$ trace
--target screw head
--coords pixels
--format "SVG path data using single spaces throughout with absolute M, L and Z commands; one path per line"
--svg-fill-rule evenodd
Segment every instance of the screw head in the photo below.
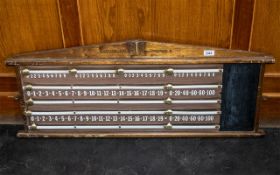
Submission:
M 173 86 L 172 84 L 167 84 L 165 87 L 166 90 L 172 90 Z
M 173 75 L 174 71 L 172 68 L 169 68 L 165 70 L 165 74 L 168 75 Z
M 33 129 L 31 130 L 37 129 L 37 125 L 34 123 L 32 123 L 29 127 L 29 129 Z
M 165 104 L 172 104 L 172 99 L 168 97 L 165 101 Z
M 173 115 L 172 114 L 172 110 L 168 109 L 170 110 L 167 110 L 163 113 L 167 116 Z
M 33 105 L 33 101 L 30 97 L 26 102 L 27 105 Z
M 124 74 L 124 69 L 120 68 L 116 70 L 116 74 L 120 75 Z
M 32 89 L 32 85 L 28 84 L 30 85 L 27 85 L 23 88 L 27 91 L 31 91 Z
M 32 114 L 32 112 L 30 111 L 25 111 L 24 114 L 26 117 L 30 117 Z
M 69 72 L 69 73 L 73 75 L 77 74 L 77 69 L 73 68 L 74 69 L 70 69 Z
M 172 124 L 169 122 L 168 124 L 163 127 L 166 129 L 172 129 Z
M 23 69 L 22 72 L 23 76 L 24 74 L 25 76 L 30 74 L 29 69 Z

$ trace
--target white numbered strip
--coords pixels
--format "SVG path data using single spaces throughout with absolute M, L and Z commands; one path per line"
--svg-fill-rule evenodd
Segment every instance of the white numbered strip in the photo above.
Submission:
M 166 111 L 60 111 L 58 112 L 31 112 L 32 115 L 94 115 L 107 114 L 111 114 L 115 115 L 120 114 L 145 114 L 143 115 L 150 114 L 157 114 L 161 115 L 165 114 Z M 171 110 L 172 114 L 185 115 L 214 115 L 219 114 L 222 112 L 220 111 L 172 111 Z
M 173 72 L 176 73 L 206 73 L 204 72 L 211 73 L 216 73 L 221 72 L 224 70 L 222 69 L 174 69 Z M 32 74 L 68 74 L 69 72 L 69 70 L 29 70 L 29 73 Z M 165 70 L 123 70 L 123 73 L 165 73 Z M 116 73 L 116 70 L 77 70 L 77 74 L 82 73 Z
M 221 111 L 172 111 L 171 113 L 167 113 L 167 111 L 63 111 L 65 112 L 59 111 L 61 112 L 30 112 L 31 116 L 30 117 L 30 121 L 35 122 L 160 122 L 164 121 L 185 122 L 213 122 L 217 115 L 221 114 Z
M 37 104 L 46 105 L 51 104 L 49 105 L 56 104 L 163 104 L 167 103 L 163 100 L 33 100 L 33 104 Z M 172 100 L 172 103 L 175 104 L 214 104 L 219 103 L 222 101 L 218 100 Z
M 125 89 L 119 90 L 111 89 L 99 89 L 91 90 L 93 89 L 87 90 L 88 89 L 80 90 L 82 89 L 76 90 L 70 90 L 54 89 L 50 90 L 49 88 L 48 90 L 44 89 L 46 90 L 38 90 L 26 91 L 25 93 L 27 97 L 82 97 L 155 97 L 172 96 L 176 97 L 181 96 L 189 96 L 193 97 L 200 96 L 198 97 L 207 96 L 214 96 L 220 94 L 219 90 L 217 89 L 174 89 L 170 90 L 150 89 Z
M 64 97 L 73 96 L 90 97 L 113 96 L 111 97 L 120 96 L 128 96 L 126 97 L 133 96 L 135 97 L 140 96 L 162 96 L 166 95 L 173 96 L 214 96 L 218 93 L 218 89 L 222 87 L 222 85 L 175 85 L 171 87 L 173 88 L 165 91 L 165 86 L 32 86 L 31 90 L 27 89 L 30 88 L 30 85 L 24 87 L 26 90 L 26 95 L 29 97 Z
M 102 86 L 38 86 L 34 85 L 36 86 L 32 86 L 32 90 L 56 90 L 54 89 L 61 90 L 100 90 L 104 89 L 108 90 L 112 89 L 113 90 L 119 90 L 124 89 L 122 90 L 138 89 L 142 89 L 146 90 L 153 89 L 157 90 L 158 89 L 162 90 L 166 88 L 165 87 L 164 85 L 160 86 L 139 86 L 123 85 L 115 86 L 117 85 L 110 86 L 112 85 Z M 174 85 L 173 84 L 172 89 L 195 89 L 220 88 L 223 86 L 221 85 Z
M 101 125 L 103 126 L 98 125 L 94 126 L 95 125 L 80 126 L 76 125 L 78 126 L 72 125 L 74 126 L 36 126 L 36 129 L 43 129 L 41 130 L 48 129 L 62 129 L 60 130 L 67 129 L 165 129 L 165 125 L 121 125 L 123 126 L 117 125 L 113 125 L 107 126 Z M 172 129 L 190 129 L 194 130 L 207 129 L 218 129 L 219 127 L 219 125 L 174 125 L 173 124 Z
M 91 122 L 98 123 L 103 122 L 101 123 L 107 122 L 105 123 L 118 122 L 124 123 L 126 122 L 130 123 L 131 122 L 142 122 L 146 123 L 161 122 L 166 121 L 171 122 L 171 121 L 184 123 L 197 122 L 197 123 L 201 122 L 205 122 L 210 123 L 215 121 L 216 117 L 215 115 L 200 115 L 196 114 L 188 115 L 175 115 L 175 114 L 171 116 L 162 115 L 150 114 L 129 114 L 131 115 L 125 114 L 87 114 L 85 115 L 33 115 L 30 117 L 30 121 L 33 122 L 49 122 L 47 123 L 54 122 L 56 123 L 59 122 L 63 123 L 68 122 L 87 122 L 85 123 Z
M 208 77 L 206 78 L 214 77 L 219 73 L 223 71 L 223 69 L 176 69 L 172 71 L 174 77 L 179 78 L 197 78 Z M 165 70 L 123 70 L 121 74 L 117 75 L 124 77 L 125 78 L 164 78 L 171 75 L 165 75 Z M 41 78 L 49 79 L 54 78 L 67 78 L 69 75 L 69 70 L 30 70 L 28 76 L 27 74 L 26 78 L 34 79 Z M 117 72 L 116 70 L 77 70 L 77 71 L 73 76 L 76 78 L 110 78 L 115 78 L 117 74 Z

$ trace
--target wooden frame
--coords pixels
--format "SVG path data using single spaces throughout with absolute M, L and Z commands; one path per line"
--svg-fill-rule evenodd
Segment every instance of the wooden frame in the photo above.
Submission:
M 198 46 L 182 45 L 166 43 L 162 43 L 134 40 L 136 41 L 131 41 L 108 44 L 103 44 L 97 45 L 63 49 L 22 54 L 14 56 L 6 61 L 6 64 L 10 66 L 17 66 L 18 72 L 17 78 L 19 78 L 21 73 L 20 69 L 32 66 L 34 67 L 41 66 L 65 66 L 70 68 L 74 68 L 78 66 L 90 66 L 123 65 L 127 65 L 131 66 L 136 65 L 174 65 L 227 64 L 261 64 L 261 68 L 258 89 L 258 94 L 256 102 L 257 110 L 254 120 L 254 127 L 253 131 L 235 131 L 203 132 L 199 131 L 177 132 L 171 132 L 167 131 L 161 132 L 153 131 L 155 132 L 133 132 L 115 131 L 91 132 L 87 131 L 63 132 L 43 131 L 37 130 L 33 131 L 29 130 L 27 126 L 25 130 L 18 133 L 18 137 L 236 137 L 259 136 L 264 135 L 264 132 L 258 128 L 259 115 L 258 108 L 261 95 L 261 85 L 262 81 L 264 64 L 269 63 L 274 63 L 274 57 L 260 53 L 252 52 L 223 49 Z M 21 91 L 21 97 L 23 96 L 21 80 L 19 79 L 19 84 Z M 25 110 L 26 106 L 24 104 L 23 98 L 21 98 L 22 109 Z M 25 119 L 27 123 L 30 123 L 27 116 Z

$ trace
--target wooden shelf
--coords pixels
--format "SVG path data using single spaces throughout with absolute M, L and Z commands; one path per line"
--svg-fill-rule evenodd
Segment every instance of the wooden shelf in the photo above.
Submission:
M 255 131 L 232 131 L 210 132 L 157 132 L 89 132 L 91 131 L 85 132 L 77 132 L 73 133 L 69 132 L 65 132 L 43 131 L 19 131 L 17 135 L 18 137 L 25 138 L 39 138 L 37 137 L 46 138 L 165 138 L 186 137 L 211 137 L 215 138 L 222 137 L 257 137 L 264 136 L 265 132 L 263 130 L 262 130 Z

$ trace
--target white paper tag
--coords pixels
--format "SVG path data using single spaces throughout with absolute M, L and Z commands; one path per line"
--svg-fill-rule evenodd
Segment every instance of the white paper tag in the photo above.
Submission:
M 214 56 L 215 54 L 215 50 L 204 50 L 204 56 Z

